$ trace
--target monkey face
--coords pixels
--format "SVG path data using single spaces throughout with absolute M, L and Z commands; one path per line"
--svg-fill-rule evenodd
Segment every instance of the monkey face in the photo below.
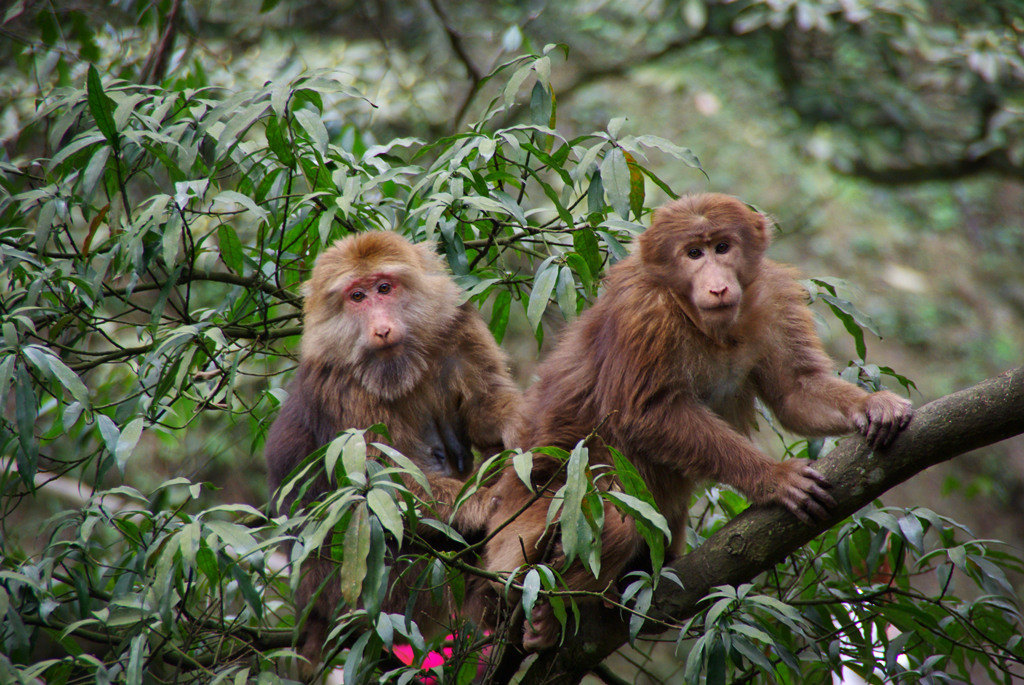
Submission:
M 722 195 L 708 194 L 674 201 L 657 210 L 651 227 L 639 237 L 640 258 L 646 272 L 660 285 L 671 290 L 687 314 L 701 329 L 716 336 L 723 333 L 739 320 L 744 288 L 751 282 L 758 272 L 760 262 L 770 240 L 769 224 L 767 218 L 734 198 Z
M 343 289 L 343 308 L 346 316 L 356 318 L 361 342 L 365 349 L 386 358 L 399 355 L 407 336 L 407 327 L 402 314 L 402 302 L 408 296 L 399 280 L 390 274 L 382 273 L 351 280 Z
M 730 322 L 736 319 L 742 295 L 739 274 L 741 263 L 742 247 L 736 237 L 728 233 L 717 232 L 712 235 L 684 243 L 679 252 L 678 265 L 679 274 L 694 308 L 702 318 L 717 322 Z
M 356 234 L 339 241 L 321 254 L 306 285 L 305 326 L 302 342 L 302 359 L 344 368 L 368 392 L 388 401 L 405 396 L 421 382 L 439 348 L 450 342 L 445 336 L 457 311 L 458 289 L 429 245 L 411 243 L 395 233 L 384 231 Z

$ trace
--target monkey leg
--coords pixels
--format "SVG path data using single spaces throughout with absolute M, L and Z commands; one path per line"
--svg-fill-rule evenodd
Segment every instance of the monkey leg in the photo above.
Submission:
M 303 565 L 303 574 L 296 593 L 296 605 L 300 613 L 305 610 L 306 618 L 297 639 L 298 653 L 307 660 L 299 667 L 304 678 L 310 678 L 324 659 L 324 650 L 334 611 L 340 602 L 340 591 L 334 565 L 327 555 L 327 549 L 321 549 L 316 555 L 308 559 Z
M 614 587 L 615 582 L 631 560 L 637 558 L 643 546 L 633 519 L 621 513 L 609 503 L 604 502 L 604 525 L 601 537 L 601 566 L 597 578 L 577 560 L 572 562 L 562 576 L 565 587 L 570 590 L 587 591 L 606 593 Z M 529 652 L 543 650 L 554 646 L 559 640 L 561 627 L 548 601 L 538 598 L 524 626 L 523 633 L 523 648 Z M 565 566 L 565 558 L 560 545 L 555 545 L 551 555 L 550 565 L 556 568 Z

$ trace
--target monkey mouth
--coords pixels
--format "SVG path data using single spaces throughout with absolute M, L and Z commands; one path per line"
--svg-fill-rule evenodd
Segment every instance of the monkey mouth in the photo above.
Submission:
M 700 308 L 705 312 L 710 313 L 733 313 L 737 308 L 737 303 L 720 303 L 718 304 Z
M 397 342 L 384 343 L 374 349 L 374 354 L 386 358 L 391 358 L 402 355 L 404 344 L 400 341 L 395 341 Z

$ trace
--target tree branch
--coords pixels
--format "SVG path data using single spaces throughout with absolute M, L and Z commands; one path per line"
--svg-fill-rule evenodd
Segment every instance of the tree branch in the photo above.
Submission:
M 714 586 L 743 584 L 776 565 L 788 555 L 895 486 L 927 468 L 972 450 L 1024 433 L 1024 366 L 919 407 L 910 425 L 886 451 L 872 453 L 861 438 L 846 439 L 815 465 L 831 482 L 837 504 L 827 521 L 806 526 L 781 507 L 751 507 L 728 523 L 694 551 L 671 564 L 685 585 L 685 590 L 672 583 L 662 583 L 655 595 L 651 617 L 682 621 L 700 611 L 700 602 Z M 524 675 L 522 683 L 575 683 L 628 640 L 627 625 L 616 611 L 589 605 L 583 609 L 580 632 L 561 647 L 541 654 Z
M 908 185 L 935 181 L 946 182 L 970 177 L 986 173 L 995 174 L 1011 178 L 1024 178 L 1024 166 L 1013 162 L 1005 150 L 996 150 L 991 153 L 976 157 L 963 157 L 950 160 L 891 166 L 875 166 L 862 159 L 854 159 L 847 169 L 833 162 L 832 169 L 838 173 L 849 175 L 887 186 L 898 185 Z

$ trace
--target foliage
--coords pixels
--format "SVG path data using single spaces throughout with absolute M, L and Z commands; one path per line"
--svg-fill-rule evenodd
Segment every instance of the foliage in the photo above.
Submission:
M 474 569 L 463 555 L 429 546 L 417 533 L 425 525 L 457 543 L 465 542 L 402 487 L 397 472 L 416 469 L 393 450 L 369 461 L 363 433 L 348 432 L 313 456 L 306 469 L 325 468 L 338 487 L 318 505 L 271 521 L 246 505 L 223 503 L 211 487 L 182 477 L 143 489 L 140 458 L 197 432 L 238 431 L 252 438 L 232 451 L 235 467 L 257 461 L 262 437 L 277 408 L 300 331 L 300 286 L 320 249 L 350 232 L 388 228 L 437 244 L 470 300 L 483 309 L 499 342 L 519 309 L 539 345 L 553 315 L 571 319 L 595 297 L 603 270 L 622 256 L 650 210 L 648 187 L 674 193 L 648 166 L 646 154 L 657 149 L 700 171 L 694 152 L 657 136 L 628 134 L 621 118 L 588 135 L 567 135 L 559 126 L 550 47 L 505 61 L 477 84 L 482 97 L 476 123 L 434 138 L 382 137 L 361 123 L 374 106 L 337 73 L 310 71 L 248 90 L 214 88 L 200 63 L 178 62 L 158 87 L 136 78 L 129 62 L 101 68 L 103 33 L 73 22 L 76 56 L 94 64 L 78 67 L 62 52 L 51 63 L 58 85 L 38 95 L 0 167 L 0 386 L 6 399 L 0 435 L 4 540 L 0 570 L 0 673 L 12 680 L 135 682 L 282 680 L 292 676 L 294 611 L 289 602 L 304 559 L 328 539 L 341 566 L 344 602 L 334 633 L 334 663 L 345 669 L 345 681 L 410 680 L 415 670 L 397 663 L 387 648 L 404 641 L 421 657 L 430 647 L 415 624 L 380 611 L 380 597 L 399 565 L 390 550 L 405 540 L 426 557 L 425 581 L 458 591 Z M 994 675 L 1024 660 L 1020 616 L 1001 569 L 1020 569 L 1014 558 L 961 535 L 954 524 L 930 512 L 871 509 L 843 524 L 785 562 L 756 587 L 721 588 L 704 614 L 678 629 L 680 662 L 690 676 L 802 680 L 845 665 L 880 668 L 871 678 L 946 672 L 966 678 L 976 663 Z M 655 583 L 679 581 L 662 568 L 664 524 L 626 460 L 615 463 L 623 492 L 597 489 L 582 446 L 565 456 L 568 481 L 551 510 L 564 549 L 597 573 L 601 498 L 636 518 L 652 550 L 652 571 L 633 574 L 622 599 L 624 610 L 645 614 Z M 559 569 L 540 565 L 501 581 L 519 590 L 524 609 L 546 596 L 562 620 L 571 616 L 574 595 L 559 588 Z M 13 528 L 25 507 L 70 483 L 85 498 L 82 507 L 64 506 L 42 528 L 38 541 Z M 882 371 L 863 360 L 865 320 L 820 280 L 821 298 L 854 336 L 860 358 L 848 373 L 874 382 Z M 745 505 L 736 494 L 713 488 L 691 531 L 695 545 Z M 467 633 L 446 670 L 457 683 L 473 677 L 483 639 Z M 144 28 L 166 22 L 170 9 L 140 10 Z M 981 588 L 976 600 L 951 592 L 954 581 Z M 504 455 L 520 473 L 529 468 L 529 455 Z M 818 454 L 820 443 L 797 443 L 786 450 Z M 935 592 L 918 589 L 920 576 L 936 577 Z

